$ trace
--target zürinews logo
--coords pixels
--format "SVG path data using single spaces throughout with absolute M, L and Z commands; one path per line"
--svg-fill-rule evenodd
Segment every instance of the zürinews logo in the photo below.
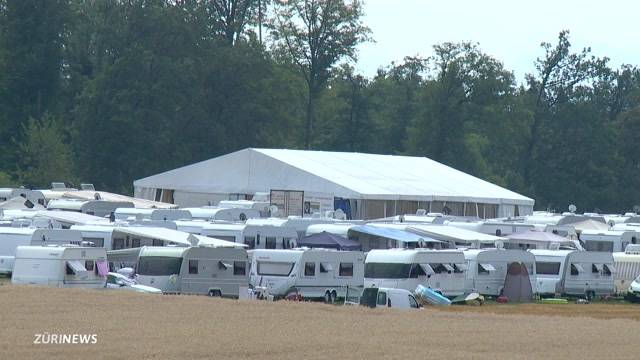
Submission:
M 63 334 L 44 332 L 42 333 L 34 334 L 33 344 L 75 344 L 79 345 L 84 344 L 97 344 L 98 340 L 97 334 Z

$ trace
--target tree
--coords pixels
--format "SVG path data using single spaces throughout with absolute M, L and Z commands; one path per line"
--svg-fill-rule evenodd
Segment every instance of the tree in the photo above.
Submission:
M 266 0 L 210 0 L 205 2 L 205 6 L 212 22 L 214 33 L 220 34 L 229 45 L 234 45 L 243 33 L 247 25 L 255 21 L 258 11 L 261 13 L 262 9 L 258 9 L 258 6 L 262 7 Z
M 272 34 L 276 45 L 288 55 L 296 65 L 307 84 L 307 101 L 304 143 L 307 149 L 311 148 L 313 126 L 315 114 L 315 106 L 318 98 L 324 88 L 334 66 L 343 59 L 356 60 L 356 46 L 369 39 L 370 30 L 362 24 L 361 19 L 363 14 L 362 3 L 358 0 L 347 1 L 343 0 L 291 0 L 277 5 Z
M 25 135 L 24 142 L 19 145 L 21 157 L 18 173 L 20 182 L 31 186 L 42 187 L 47 187 L 51 181 L 63 181 L 74 182 L 76 178 L 73 169 L 71 148 L 67 141 L 60 122 L 49 114 L 45 114 L 39 121 L 31 117 L 27 124 L 22 126 Z

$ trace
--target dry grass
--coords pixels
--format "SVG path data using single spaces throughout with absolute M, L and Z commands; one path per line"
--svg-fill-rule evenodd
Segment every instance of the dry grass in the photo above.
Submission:
M 22 287 L 3 285 L 0 291 L 0 359 L 40 358 L 44 359 L 101 358 L 157 359 L 200 358 L 227 359 L 301 359 L 318 358 L 329 359 L 446 358 L 577 358 L 638 359 L 637 336 L 640 332 L 639 308 L 632 305 L 538 305 L 465 307 L 457 306 L 443 310 L 395 311 L 305 303 L 232 301 L 195 296 L 159 296 L 111 291 Z M 98 334 L 98 345 L 33 345 L 34 333 Z

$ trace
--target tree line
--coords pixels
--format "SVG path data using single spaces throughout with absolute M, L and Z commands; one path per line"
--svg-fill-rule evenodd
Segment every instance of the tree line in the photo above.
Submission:
M 425 156 L 534 198 L 539 209 L 564 210 L 571 202 L 583 211 L 623 212 L 640 205 L 640 157 L 636 149 L 640 132 L 640 71 L 634 64 L 612 68 L 606 57 L 595 57 L 589 49 L 573 49 L 568 31 L 561 31 L 557 38 L 541 44 L 539 58 L 531 60 L 535 70 L 520 84 L 509 69 L 474 42 L 436 44 L 429 57 L 407 57 L 399 63 L 381 64 L 375 76 L 366 77 L 353 70 L 358 45 L 373 38 L 363 20 L 363 3 L 353 0 L 0 0 L 0 186 L 21 185 L 45 188 L 51 181 L 92 182 L 100 189 L 131 194 L 132 180 L 248 147 L 275 147 Z

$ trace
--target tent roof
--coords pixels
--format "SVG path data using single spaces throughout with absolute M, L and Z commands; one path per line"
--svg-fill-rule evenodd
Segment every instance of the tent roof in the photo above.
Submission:
M 314 234 L 304 237 L 298 241 L 298 245 L 302 247 L 311 247 L 332 248 L 344 250 L 357 250 L 361 247 L 359 243 L 341 236 L 333 234 L 324 231 L 319 233 Z
M 370 225 L 359 225 L 350 228 L 348 233 L 355 232 L 386 238 L 403 242 L 407 243 L 424 241 L 422 242 L 431 242 L 440 243 L 441 241 L 422 236 L 409 232 L 401 230 L 391 228 L 374 226 Z
M 354 199 L 405 200 L 435 200 L 534 205 L 534 200 L 424 157 L 416 157 L 337 152 L 312 151 L 277 149 L 256 149 L 250 148 L 134 181 L 135 188 L 156 188 L 208 193 L 254 193 L 272 189 L 289 190 L 300 190 L 331 194 L 335 196 Z

